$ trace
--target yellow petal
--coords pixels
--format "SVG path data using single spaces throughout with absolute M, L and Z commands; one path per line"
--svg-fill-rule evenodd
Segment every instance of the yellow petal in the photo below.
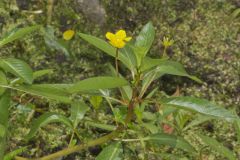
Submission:
M 126 37 L 124 40 L 128 42 L 129 41 L 133 38 L 131 37 Z
M 75 32 L 72 30 L 68 30 L 64 32 L 63 35 L 63 39 L 68 40 L 72 39 L 73 35 L 74 37 Z
M 109 32 L 107 32 L 106 35 L 105 35 L 108 40 L 110 40 L 114 39 L 115 35 L 113 33 Z
M 125 46 L 125 42 L 123 41 L 119 41 L 117 44 L 117 48 L 123 48 Z
M 124 40 L 126 37 L 126 32 L 124 30 L 120 30 L 118 31 L 117 31 L 115 35 L 117 36 L 117 38 Z

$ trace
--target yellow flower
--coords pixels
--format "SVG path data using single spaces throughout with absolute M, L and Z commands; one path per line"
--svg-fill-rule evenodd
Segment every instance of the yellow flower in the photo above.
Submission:
M 168 38 L 169 37 L 164 37 L 163 40 L 163 45 L 164 47 L 168 47 L 172 45 L 174 42 L 173 40 Z
M 118 31 L 114 34 L 110 32 L 108 32 L 106 33 L 106 37 L 109 41 L 109 43 L 113 46 L 117 48 L 123 48 L 125 46 L 126 42 L 130 41 L 132 38 L 133 37 L 128 37 L 127 38 L 126 33 L 124 30 L 120 30 Z
M 67 40 L 71 40 L 75 33 L 73 30 L 66 30 L 63 34 L 63 39 Z

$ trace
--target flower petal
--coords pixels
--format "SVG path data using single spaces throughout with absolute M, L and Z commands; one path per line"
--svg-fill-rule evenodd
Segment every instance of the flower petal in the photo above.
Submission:
M 73 35 L 74 37 L 75 32 L 72 30 L 68 30 L 64 32 L 63 35 L 63 39 L 68 40 L 72 39 Z
M 131 37 L 126 37 L 124 40 L 127 42 L 131 40 L 133 38 Z
M 107 32 L 106 35 L 105 35 L 108 40 L 110 40 L 114 39 L 115 35 L 113 33 L 109 32 Z
M 120 30 L 118 31 L 117 31 L 115 35 L 118 36 L 116 37 L 122 40 L 124 40 L 126 38 L 126 34 L 125 30 Z

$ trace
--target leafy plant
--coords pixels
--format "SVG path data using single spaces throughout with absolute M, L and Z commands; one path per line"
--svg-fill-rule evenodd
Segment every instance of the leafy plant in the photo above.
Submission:
M 179 110 L 185 110 L 200 114 L 208 117 L 221 119 L 230 121 L 239 121 L 239 117 L 220 106 L 201 98 L 177 96 L 169 96 L 158 90 L 158 86 L 154 86 L 154 81 L 167 74 L 172 75 L 186 77 L 199 83 L 203 82 L 200 79 L 187 73 L 182 65 L 165 57 L 156 59 L 147 56 L 155 36 L 154 27 L 150 21 L 143 28 L 137 37 L 135 41 L 126 42 L 126 35 L 125 31 L 117 32 L 114 38 L 109 38 L 111 45 L 106 41 L 90 35 L 79 33 L 80 37 L 101 50 L 105 53 L 115 58 L 115 70 L 111 65 L 108 69 L 112 71 L 112 76 L 91 77 L 72 84 L 34 84 L 34 78 L 43 75 L 41 71 L 33 72 L 27 64 L 17 59 L 1 59 L 0 67 L 2 70 L 3 77 L 0 85 L 2 94 L 0 104 L 2 115 L 0 120 L 1 134 L 4 143 L 0 144 L 1 158 L 3 157 L 7 130 L 7 118 L 10 101 L 10 92 L 26 93 L 71 105 L 71 116 L 67 117 L 63 115 L 55 113 L 45 113 L 35 120 L 32 124 L 31 129 L 27 136 L 27 139 L 33 138 L 39 128 L 51 123 L 62 123 L 68 127 L 72 132 L 69 147 L 58 152 L 43 157 L 38 159 L 45 160 L 54 159 L 98 145 L 106 145 L 110 142 L 97 157 L 98 160 L 117 159 L 123 156 L 123 149 L 131 150 L 122 143 L 135 142 L 140 143 L 141 149 L 153 154 L 158 154 L 162 146 L 179 149 L 186 153 L 189 157 L 194 156 L 198 156 L 201 151 L 198 150 L 181 135 L 187 121 L 182 119 L 181 123 L 177 123 L 179 132 L 168 129 L 173 128 L 175 124 L 171 122 L 171 115 L 178 113 L 178 119 L 181 120 Z M 101 101 L 106 101 L 111 110 L 111 123 L 109 124 L 99 121 L 98 117 L 89 120 L 85 115 L 91 109 L 88 105 L 89 100 L 95 111 L 99 111 Z M 85 140 L 78 132 L 79 123 L 86 122 L 87 125 L 107 130 L 111 132 L 99 138 L 91 140 Z M 122 62 L 124 69 L 130 70 L 130 76 L 121 74 L 118 69 L 118 61 Z M 11 73 L 16 78 L 12 80 L 7 73 Z M 222 154 L 230 159 L 234 157 L 228 155 L 228 150 L 226 154 Z M 157 105 L 155 112 L 150 109 Z M 76 138 L 81 141 L 81 144 L 77 144 Z M 156 92 L 162 96 L 155 96 Z M 146 131 L 141 129 L 146 127 Z M 165 127 L 161 127 L 163 123 Z M 201 123 L 197 122 L 195 124 Z

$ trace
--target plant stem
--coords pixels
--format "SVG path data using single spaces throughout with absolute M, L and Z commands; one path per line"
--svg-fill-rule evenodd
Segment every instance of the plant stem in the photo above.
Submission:
M 47 25 L 50 25 L 52 18 L 52 12 L 53 8 L 54 0 L 48 0 L 47 11 Z
M 116 72 L 117 76 L 119 76 L 118 65 L 118 54 L 119 56 L 118 47 L 116 50 L 115 64 Z
M 118 135 L 123 128 L 121 127 L 119 127 L 119 128 L 109 134 L 106 135 L 97 139 L 91 141 L 86 144 L 83 144 L 72 147 L 67 148 L 52 154 L 38 159 L 36 160 L 50 160 L 55 159 L 59 157 L 65 156 L 75 152 L 77 152 L 81 150 L 86 149 L 90 147 L 98 145 L 106 142 L 112 139 Z

